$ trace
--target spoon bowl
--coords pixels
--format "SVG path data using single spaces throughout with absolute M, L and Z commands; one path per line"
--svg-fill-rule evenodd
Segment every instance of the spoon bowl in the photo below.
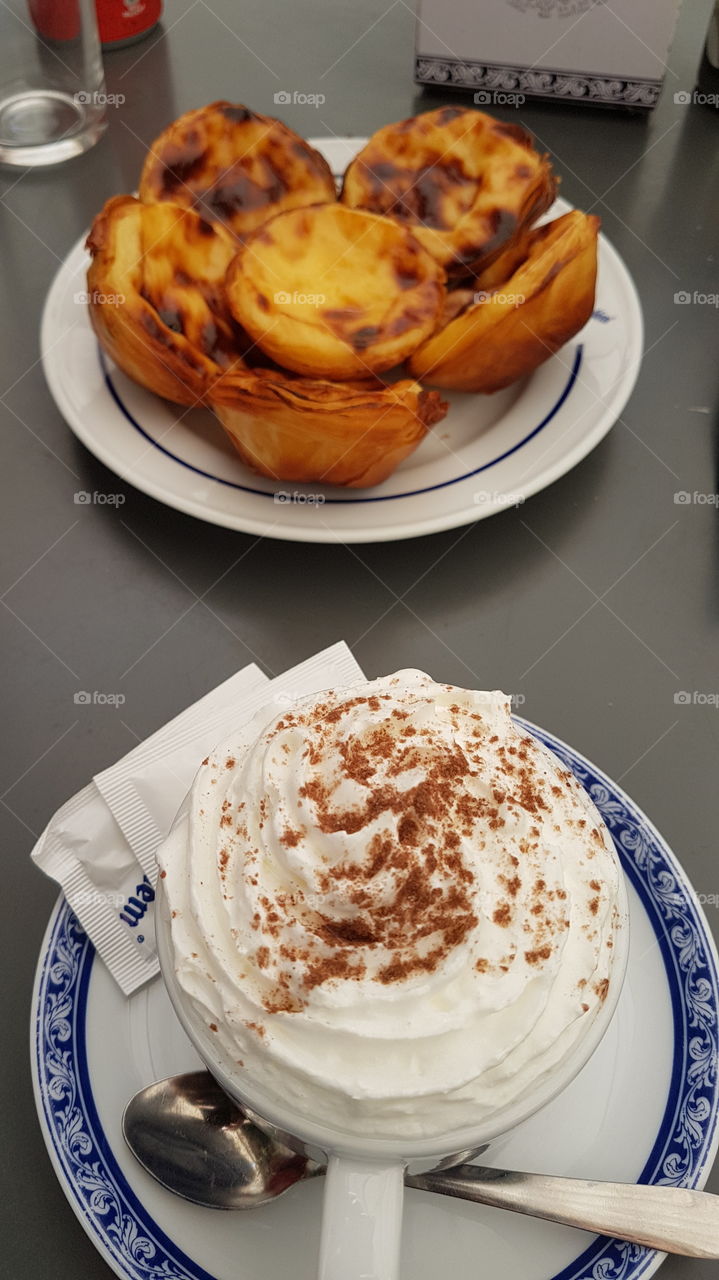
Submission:
M 201 1070 L 160 1081 L 140 1091 L 129 1101 L 122 1118 L 123 1137 L 140 1164 L 166 1188 L 192 1202 L 207 1207 L 225 1209 L 251 1209 L 275 1199 L 297 1182 L 324 1173 L 324 1167 L 271 1138 L 251 1121 L 207 1072 Z

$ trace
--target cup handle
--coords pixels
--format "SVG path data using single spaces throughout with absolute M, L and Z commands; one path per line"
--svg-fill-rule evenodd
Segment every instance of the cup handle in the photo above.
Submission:
M 382 1163 L 335 1156 L 331 1156 L 328 1163 L 325 1187 L 318 1280 L 398 1280 L 405 1166 L 400 1162 Z

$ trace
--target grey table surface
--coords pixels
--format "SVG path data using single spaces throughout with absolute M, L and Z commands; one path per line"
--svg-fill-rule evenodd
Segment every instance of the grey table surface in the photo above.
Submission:
M 637 283 L 646 319 L 646 353 L 639 382 L 619 424 L 578 468 L 523 505 L 467 528 L 404 542 L 348 548 L 261 540 L 196 522 L 123 485 L 75 440 L 49 396 L 38 359 L 38 324 L 44 297 L 58 265 L 107 196 L 134 188 L 145 146 L 173 115 L 221 96 L 270 112 L 278 89 L 326 94 L 323 107 L 287 106 L 282 115 L 304 134 L 366 134 L 386 122 L 455 99 L 447 93 L 422 94 L 412 85 L 413 15 L 405 0 L 296 0 L 290 9 L 277 0 L 174 0 L 154 38 L 106 57 L 108 91 L 125 95 L 102 142 L 86 156 L 44 173 L 0 174 L 0 216 L 3 340 L 0 350 L 3 508 L 2 563 L 2 763 L 3 938 L 0 1276 L 102 1279 L 110 1273 L 76 1221 L 52 1172 L 36 1121 L 26 1042 L 33 971 L 56 890 L 29 862 L 30 848 L 54 810 L 91 777 L 194 699 L 251 659 L 273 674 L 344 636 L 369 676 L 416 664 L 442 680 L 522 693 L 527 716 L 560 735 L 624 785 L 673 846 L 700 895 L 717 895 L 716 821 L 719 714 L 715 699 L 676 704 L 676 692 L 719 693 L 716 508 L 707 500 L 676 504 L 675 493 L 714 495 L 716 483 L 717 311 L 707 304 L 675 305 L 676 291 L 718 292 L 716 249 L 719 155 L 716 112 L 674 103 L 674 92 L 693 89 L 709 3 L 684 4 L 659 108 L 649 117 L 539 102 L 497 113 L 526 123 L 555 160 L 565 198 L 597 212 Z M 664 1266 L 665 1280 L 692 1280 L 719 1274 L 719 1264 L 671 1259 Z M 124 708 L 74 705 L 77 688 L 123 692 Z M 123 508 L 73 504 L 79 489 L 126 494 Z

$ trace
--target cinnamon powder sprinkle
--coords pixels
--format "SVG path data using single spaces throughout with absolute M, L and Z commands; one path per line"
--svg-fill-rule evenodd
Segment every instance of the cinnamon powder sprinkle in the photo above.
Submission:
M 306 780 L 299 794 L 313 806 L 313 821 L 324 834 L 356 834 L 385 814 L 394 816 L 394 830 L 374 834 L 363 860 L 347 859 L 318 873 L 317 889 L 326 895 L 339 890 L 357 911 L 344 918 L 303 907 L 302 920 L 309 941 L 286 948 L 284 986 L 296 989 L 298 970 L 303 976 L 300 988 L 306 993 L 329 980 L 360 980 L 367 971 L 360 949 L 384 946 L 393 956 L 377 973 L 379 982 L 395 982 L 416 973 L 432 972 L 477 924 L 469 894 L 475 878 L 459 853 L 461 838 L 453 818 L 462 802 L 464 823 L 471 824 L 486 811 L 488 801 L 467 795 L 465 779 L 472 766 L 459 746 L 436 757 L 403 742 L 388 728 L 389 720 L 362 736 L 345 740 L 338 749 L 342 774 L 368 791 L 354 807 L 336 806 L 330 786 L 317 776 Z M 370 701 L 358 697 L 333 708 L 321 708 L 311 727 L 315 734 L 306 749 L 325 756 L 327 744 L 321 737 L 325 726 L 339 720 L 351 706 Z M 262 916 L 253 918 L 252 925 L 278 938 L 286 923 L 291 906 L 261 897 Z M 418 784 L 403 789 L 393 782 L 399 773 L 420 766 L 426 774 Z M 385 781 L 370 789 L 368 784 L 382 765 Z M 268 1012 L 279 1007 L 274 993 L 263 1000 Z M 291 829 L 281 838 L 286 845 L 296 843 Z M 378 893 L 373 882 L 381 875 L 383 890 Z M 414 742 L 426 734 L 410 734 Z M 382 709 L 378 698 L 371 709 Z
M 554 789 L 532 762 L 533 738 L 526 737 L 502 755 L 499 771 L 490 775 L 480 754 L 487 736 L 466 750 L 455 744 L 437 753 L 431 731 L 400 723 L 408 714 L 395 709 L 355 736 L 351 732 L 338 743 L 332 729 L 356 706 L 365 705 L 375 713 L 383 711 L 381 698 L 359 696 L 334 705 L 327 702 L 315 708 L 310 718 L 295 717 L 295 724 L 306 731 L 304 757 L 313 768 L 332 755 L 337 767 L 334 776 L 310 776 L 300 788 L 297 803 L 312 811 L 307 820 L 323 834 L 343 838 L 367 832 L 366 840 L 348 841 L 342 860 L 312 869 L 311 895 L 292 893 L 261 896 L 250 926 L 277 943 L 271 954 L 279 966 L 273 989 L 261 999 L 267 1013 L 292 1013 L 304 1008 L 313 989 L 327 982 L 362 981 L 375 949 L 374 979 L 386 985 L 435 971 L 479 923 L 473 909 L 475 880 L 471 865 L 463 858 L 463 842 L 474 835 L 479 820 L 493 832 L 516 820 L 519 808 L 545 827 Z M 548 960 L 554 951 L 550 938 L 565 922 L 551 919 L 550 900 L 567 897 L 565 890 L 548 891 L 546 881 L 537 877 L 532 887 L 526 919 L 525 961 L 532 966 Z M 530 834 L 511 856 L 511 870 L 498 878 L 505 895 L 492 912 L 493 923 L 507 929 L 513 918 L 513 904 L 523 887 L 523 869 L 539 851 L 540 825 L 531 825 Z M 286 848 L 295 848 L 304 836 L 289 825 L 279 839 Z M 338 801 L 342 777 L 354 784 L 355 802 Z M 466 780 L 486 775 L 486 794 L 474 795 Z M 268 968 L 271 945 L 257 949 L 257 967 Z M 400 784 L 411 770 L 420 770 L 421 780 L 407 787 Z M 332 912 L 316 907 L 321 894 L 333 899 Z M 473 962 L 478 974 L 491 969 L 489 960 L 481 957 Z M 259 805 L 259 825 L 268 818 L 266 797 Z M 266 1028 L 247 1023 L 261 1036 Z M 368 827 L 380 828 L 369 838 Z
M 362 979 L 366 973 L 366 965 L 361 961 L 354 961 L 342 954 L 334 954 L 322 958 L 309 965 L 304 976 L 303 985 L 308 991 L 325 982 L 332 979 Z
M 512 919 L 511 910 L 509 904 L 505 902 L 501 904 L 494 910 L 492 920 L 501 927 L 508 927 Z
M 293 997 L 286 989 L 278 986 L 272 995 L 265 999 L 264 1006 L 267 1012 L 271 1014 L 283 1013 L 292 1013 L 301 1012 L 303 1007 L 302 1002 Z
M 264 1038 L 266 1035 L 266 1029 L 262 1025 L 252 1021 L 248 1021 L 244 1023 L 248 1029 L 255 1032 L 260 1038 Z

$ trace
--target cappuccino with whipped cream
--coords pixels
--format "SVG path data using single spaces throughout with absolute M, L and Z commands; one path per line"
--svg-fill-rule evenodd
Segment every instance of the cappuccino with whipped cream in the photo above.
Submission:
M 499 692 L 475 692 L 436 683 L 422 672 L 409 670 L 349 688 L 331 689 L 242 729 L 202 763 L 185 814 L 158 853 L 171 920 L 171 959 L 181 992 L 237 1067 L 238 1080 L 256 1081 L 300 1114 L 364 1136 L 427 1137 L 481 1124 L 484 1118 L 513 1104 L 562 1063 L 596 1018 L 611 985 L 620 872 L 610 836 L 590 798 L 567 768 L 511 717 L 509 699 Z

